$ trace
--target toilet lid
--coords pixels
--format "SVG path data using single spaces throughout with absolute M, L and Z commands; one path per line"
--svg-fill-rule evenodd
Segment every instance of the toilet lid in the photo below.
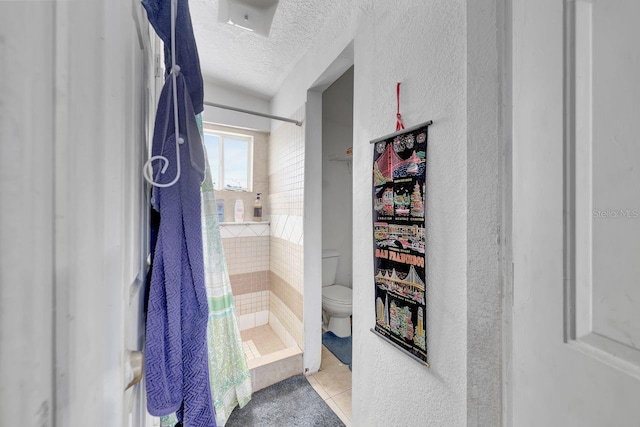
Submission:
M 352 304 L 352 289 L 344 286 L 337 285 L 334 285 L 323 288 L 323 298 L 334 301 L 339 303 Z

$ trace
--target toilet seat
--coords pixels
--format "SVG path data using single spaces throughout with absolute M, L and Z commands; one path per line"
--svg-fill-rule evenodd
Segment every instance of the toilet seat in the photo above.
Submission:
M 323 300 L 331 302 L 335 304 L 344 305 L 352 305 L 352 289 L 344 286 L 338 285 L 332 285 L 323 288 L 322 295 Z

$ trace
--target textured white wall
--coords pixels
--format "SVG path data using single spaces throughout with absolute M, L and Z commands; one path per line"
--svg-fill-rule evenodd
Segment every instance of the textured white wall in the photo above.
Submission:
M 335 15 L 310 53 L 301 60 L 271 103 L 273 114 L 290 114 L 305 98 L 306 90 L 313 86 L 320 75 L 351 41 L 355 40 L 354 146 L 353 249 L 354 325 L 353 425 L 392 426 L 416 425 L 453 426 L 466 424 L 466 378 L 467 338 L 466 271 L 467 257 L 466 234 L 467 206 L 466 1 L 412 1 L 387 3 L 361 0 L 357 2 L 345 2 L 336 8 Z M 370 190 L 372 153 L 369 140 L 393 132 L 395 128 L 395 83 L 402 82 L 402 110 L 406 125 L 414 125 L 431 118 L 436 123 L 431 127 L 428 154 L 428 315 L 428 343 L 432 368 L 427 370 L 369 332 L 374 323 L 374 290 L 372 284 L 372 238 Z
M 502 87 L 506 66 L 503 60 L 505 25 L 510 19 L 506 0 L 469 1 L 421 0 L 387 3 L 370 0 L 340 2 L 311 51 L 301 59 L 271 102 L 272 113 L 289 115 L 306 100 L 307 91 L 326 84 L 328 69 L 343 59 L 345 49 L 353 42 L 354 72 L 353 164 L 353 253 L 354 322 L 353 425 L 427 425 L 432 426 L 499 425 L 501 421 L 502 393 L 502 302 L 501 257 L 503 185 L 507 164 L 503 159 L 503 138 L 507 137 L 509 114 L 503 114 L 502 103 L 508 100 Z M 429 359 L 432 367 L 427 370 L 369 332 L 375 321 L 374 306 L 370 196 L 372 153 L 369 140 L 395 131 L 395 83 L 402 82 L 402 111 L 405 124 L 411 126 L 430 119 L 435 120 L 429 134 L 427 177 L 427 307 Z
M 354 335 L 353 416 L 355 425 L 395 425 L 461 426 L 466 424 L 466 188 L 466 85 L 465 1 L 409 1 L 389 3 L 374 2 L 363 18 L 355 38 L 354 162 L 354 266 Z M 435 121 L 429 132 L 427 156 L 427 317 L 428 350 L 431 369 L 426 369 L 371 333 L 369 329 L 375 324 L 374 291 L 371 280 L 373 270 L 371 249 L 372 245 L 370 198 L 372 150 L 368 141 L 395 131 L 395 82 L 402 82 L 401 109 L 406 126 L 411 126 L 430 119 Z

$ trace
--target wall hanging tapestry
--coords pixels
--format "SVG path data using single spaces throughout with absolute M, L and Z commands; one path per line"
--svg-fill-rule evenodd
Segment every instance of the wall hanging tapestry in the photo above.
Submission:
M 372 141 L 374 145 L 372 190 L 373 201 L 374 269 L 376 325 L 372 331 L 390 342 L 427 366 L 426 311 L 426 262 L 425 250 L 426 244 L 425 223 L 427 138 L 430 121 Z

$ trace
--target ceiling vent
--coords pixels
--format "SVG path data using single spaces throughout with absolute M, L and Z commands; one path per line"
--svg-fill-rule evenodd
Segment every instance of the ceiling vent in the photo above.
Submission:
M 276 9 L 278 5 L 278 0 L 219 0 L 218 18 L 219 22 L 227 23 L 239 28 L 260 34 L 266 37 L 268 36 Z

